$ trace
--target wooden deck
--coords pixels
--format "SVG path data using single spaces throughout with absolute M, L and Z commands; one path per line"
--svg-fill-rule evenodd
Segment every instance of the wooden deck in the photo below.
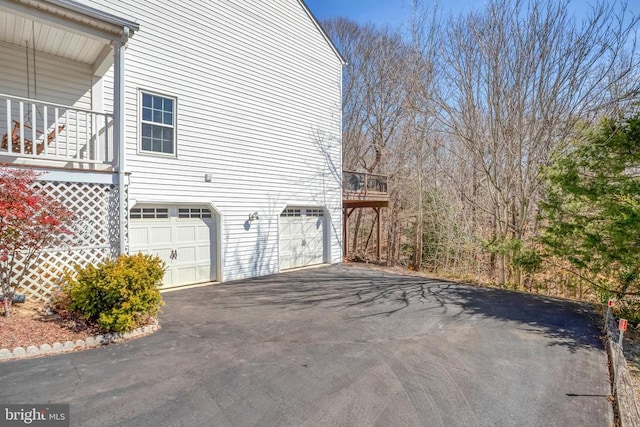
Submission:
M 383 175 L 357 172 L 347 171 L 343 171 L 343 208 L 378 207 L 388 207 L 389 198 L 387 190 L 387 176 Z
M 361 208 L 372 208 L 376 215 L 376 224 L 377 260 L 381 260 L 381 241 L 382 237 L 381 228 L 381 208 L 388 207 L 389 203 L 389 199 L 387 183 L 387 176 L 383 175 L 357 172 L 347 171 L 343 171 L 343 256 L 348 257 L 348 242 L 349 238 L 348 225 L 348 219 L 355 210 Z

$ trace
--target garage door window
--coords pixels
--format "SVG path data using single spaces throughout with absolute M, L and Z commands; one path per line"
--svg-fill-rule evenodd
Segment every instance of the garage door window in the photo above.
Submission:
M 202 219 L 207 218 L 212 218 L 212 214 L 209 209 L 201 208 L 179 208 L 178 213 L 178 218 L 198 218 Z
M 300 217 L 301 215 L 301 209 L 286 209 L 281 213 L 281 217 Z
M 169 212 L 168 208 L 133 208 L 130 212 L 130 219 L 165 219 L 169 218 Z

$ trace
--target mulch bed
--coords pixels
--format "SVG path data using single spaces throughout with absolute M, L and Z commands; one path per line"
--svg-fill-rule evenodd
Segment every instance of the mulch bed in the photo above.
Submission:
M 43 344 L 63 343 L 67 341 L 75 341 L 102 333 L 97 326 L 89 324 L 81 319 L 75 319 L 70 316 L 52 313 L 42 304 L 27 301 L 23 304 L 13 304 L 9 318 L 1 316 L 4 312 L 4 306 L 0 304 L 0 349 L 7 349 L 11 350 L 17 347 L 26 348 L 31 345 L 39 346 Z

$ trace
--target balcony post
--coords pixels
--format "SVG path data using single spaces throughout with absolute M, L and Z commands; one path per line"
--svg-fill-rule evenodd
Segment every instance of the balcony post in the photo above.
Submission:
M 125 95 L 125 72 L 125 46 L 129 36 L 129 27 L 123 27 L 122 40 L 114 42 L 114 131 L 115 163 L 118 171 L 119 219 L 119 253 L 122 254 L 126 253 L 126 227 L 125 220 L 127 213 L 126 205 L 125 144 L 124 123 L 125 125 L 125 105 L 124 101 Z

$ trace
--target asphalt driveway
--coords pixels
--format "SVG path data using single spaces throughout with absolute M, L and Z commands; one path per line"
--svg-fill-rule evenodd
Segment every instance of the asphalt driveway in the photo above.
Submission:
M 372 426 L 613 426 L 613 412 L 607 397 L 609 390 L 606 355 L 592 308 L 588 305 L 394 274 L 352 266 L 330 266 L 164 294 L 166 303 L 161 320 L 162 330 L 150 336 L 98 349 L 51 357 L 0 363 L 0 403 L 71 403 L 71 425 L 92 426 L 120 425 L 143 426 Z

